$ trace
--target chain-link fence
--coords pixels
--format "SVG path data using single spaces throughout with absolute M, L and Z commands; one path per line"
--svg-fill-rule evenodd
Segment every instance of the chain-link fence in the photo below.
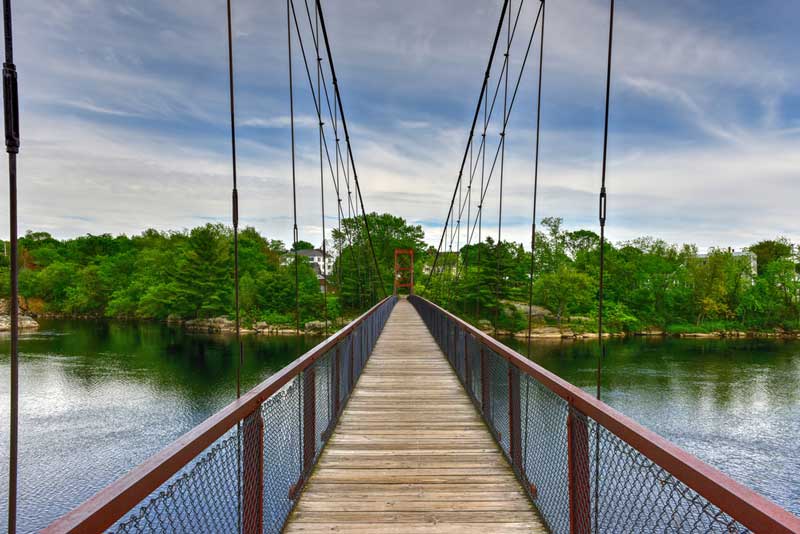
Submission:
M 391 296 L 334 337 L 334 341 L 305 355 L 289 366 L 281 387 L 262 402 L 248 415 L 226 431 L 208 447 L 112 526 L 111 531 L 118 533 L 280 533 L 350 394 L 396 302 Z
M 426 300 L 415 296 L 410 298 L 463 384 L 551 532 L 558 534 L 574 533 L 669 532 L 726 533 L 751 531 L 733 517 L 745 513 L 745 507 L 728 506 L 724 511 L 686 483 L 705 486 L 707 481 L 691 474 L 697 468 L 684 463 L 685 456 L 675 456 L 664 464 L 672 466 L 668 470 L 639 450 L 662 447 L 663 439 L 650 448 L 645 442 L 654 443 L 654 436 L 600 402 L 588 400 L 584 409 L 619 423 L 614 429 L 634 442 L 636 447 L 576 407 L 578 400 L 590 397 Z M 703 464 L 717 484 L 724 475 Z M 762 515 L 770 519 L 764 503 L 779 509 L 759 496 Z M 728 478 L 724 483 L 730 487 L 737 484 Z M 671 469 L 682 474 L 683 482 Z

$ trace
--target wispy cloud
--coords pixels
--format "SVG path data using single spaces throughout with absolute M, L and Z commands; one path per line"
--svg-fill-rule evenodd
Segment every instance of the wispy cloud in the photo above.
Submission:
M 44 229 L 60 236 L 103 231 L 133 233 L 148 227 L 182 228 L 210 220 L 229 220 L 230 183 L 225 5 L 188 0 L 60 3 L 47 0 L 30 0 L 17 7 L 18 63 L 21 78 L 24 136 L 20 158 L 22 229 Z M 787 21 L 800 17 L 800 6 L 767 0 L 760 15 L 736 17 L 722 0 L 705 3 L 665 3 L 620 1 L 615 36 L 609 172 L 609 233 L 613 240 L 649 234 L 737 247 L 781 232 L 800 241 L 800 222 L 794 200 L 799 197 L 800 74 L 793 58 L 796 36 Z M 345 6 L 334 3 L 325 8 L 365 203 L 370 211 L 390 211 L 425 225 L 429 242 L 437 241 L 455 181 L 500 2 L 454 0 L 391 3 L 355 0 Z M 569 226 L 596 225 L 608 4 L 594 0 L 561 0 L 548 6 L 542 120 L 539 213 L 564 217 Z M 234 3 L 236 86 L 242 220 L 273 237 L 289 240 L 291 170 L 289 156 L 285 2 L 246 0 Z M 535 69 L 528 68 L 509 133 L 505 167 L 504 236 L 527 243 L 534 131 Z M 299 57 L 295 57 L 298 206 L 302 234 L 319 241 L 321 235 L 317 119 Z M 487 194 L 484 235 L 496 232 L 497 190 L 495 181 Z M 337 213 L 332 178 L 326 175 L 326 213 Z M 533 19 L 526 10 L 520 31 L 523 36 Z M 781 8 L 781 21 L 762 14 Z M 332 125 L 324 118 L 329 141 Z

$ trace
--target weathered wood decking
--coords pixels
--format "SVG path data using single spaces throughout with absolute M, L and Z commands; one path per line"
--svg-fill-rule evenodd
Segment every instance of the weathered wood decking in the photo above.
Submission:
M 507 532 L 546 532 L 533 507 L 442 353 L 412 305 L 402 299 L 396 305 L 334 433 L 326 447 L 285 529 L 289 533 L 301 532 L 420 533 L 436 532 L 461 534 Z

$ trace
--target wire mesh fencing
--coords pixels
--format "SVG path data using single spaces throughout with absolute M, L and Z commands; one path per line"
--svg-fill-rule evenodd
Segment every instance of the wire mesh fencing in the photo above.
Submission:
M 226 431 L 201 453 L 113 525 L 110 531 L 121 534 L 138 533 L 280 533 L 299 497 L 302 488 L 333 430 L 341 412 L 359 377 L 397 300 L 391 296 L 338 335 L 337 341 L 318 353 L 301 357 L 309 363 L 301 367 L 275 392 L 258 405 L 252 412 Z
M 587 396 L 570 385 L 556 387 L 549 381 L 542 381 L 530 371 L 537 366 L 426 300 L 415 296 L 410 298 L 450 363 L 551 532 L 555 534 L 641 532 L 737 533 L 751 531 L 732 517 L 742 510 L 722 509 L 605 426 L 575 407 L 573 396 Z M 599 413 L 616 413 L 597 401 Z M 678 458 L 675 469 L 684 472 L 681 465 Z

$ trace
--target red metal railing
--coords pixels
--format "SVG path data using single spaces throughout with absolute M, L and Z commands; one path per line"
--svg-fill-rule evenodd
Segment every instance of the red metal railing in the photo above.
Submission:
M 428 300 L 413 295 L 410 299 L 447 356 L 552 532 L 559 533 L 612 532 L 737 532 L 800 533 L 800 518 L 732 479 L 658 435 L 526 358 Z
M 294 504 L 301 488 L 331 432 L 396 301 L 396 297 L 387 297 L 353 322 L 223 409 L 75 509 L 43 530 L 48 534 L 75 532 L 99 532 L 111 527 L 118 532 L 192 532 L 207 531 L 256 533 L 280 531 Z

